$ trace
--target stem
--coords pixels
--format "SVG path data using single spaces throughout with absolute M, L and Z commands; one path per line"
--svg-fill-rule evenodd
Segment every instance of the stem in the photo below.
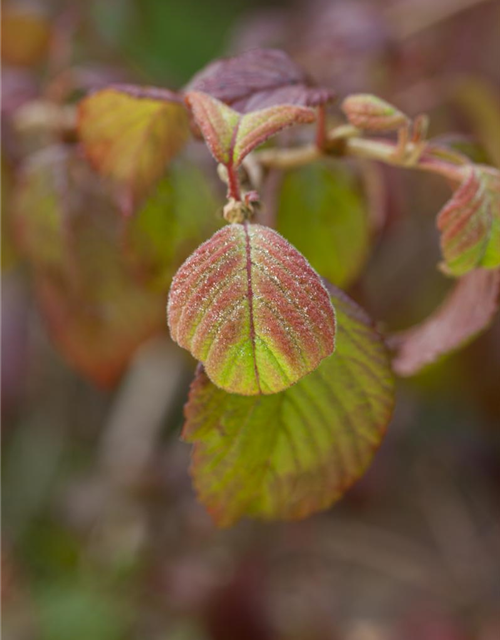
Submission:
M 350 156 L 380 161 L 390 165 L 436 173 L 456 182 L 462 180 L 462 170 L 460 165 L 432 156 L 424 152 L 418 160 L 411 162 L 405 161 L 398 153 L 398 145 L 391 141 L 375 140 L 356 137 L 338 137 L 338 141 L 343 143 L 337 149 L 333 149 L 329 152 L 322 151 L 314 144 L 288 149 L 272 149 L 256 153 L 255 158 L 266 168 L 291 169 L 303 166 L 311 163 L 329 155 L 338 156 Z M 409 142 L 408 146 L 410 153 L 410 159 L 412 148 L 417 146 Z M 327 140 L 331 141 L 333 137 L 329 135 Z
M 309 164 L 319 159 L 324 156 L 323 151 L 318 148 L 315 143 L 300 147 L 284 149 L 271 149 L 255 153 L 255 159 L 263 166 L 268 168 L 287 169 L 291 169 Z
M 321 150 L 325 148 L 326 143 L 327 139 L 326 124 L 326 111 L 324 105 L 319 105 L 317 108 L 316 138 L 315 141 L 317 147 Z
M 232 163 L 231 165 L 227 165 L 228 183 L 228 199 L 232 198 L 237 201 L 241 201 L 241 196 L 239 180 L 236 169 Z
M 417 162 L 405 164 L 395 153 L 395 145 L 390 142 L 375 140 L 368 140 L 359 138 L 353 139 L 346 140 L 345 147 L 345 154 L 350 156 L 359 157 L 380 161 L 393 166 L 399 166 L 403 168 L 412 168 L 424 171 L 431 172 L 441 175 L 453 181 L 460 181 L 462 177 L 461 165 L 452 164 L 440 159 L 427 155 L 423 154 Z

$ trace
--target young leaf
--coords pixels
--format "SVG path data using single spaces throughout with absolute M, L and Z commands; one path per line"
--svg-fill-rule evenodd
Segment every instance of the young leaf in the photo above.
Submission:
M 186 101 L 192 111 L 196 122 L 200 128 L 207 143 L 215 159 L 226 166 L 238 167 L 248 153 L 263 142 L 283 129 L 294 124 L 309 123 L 315 120 L 315 112 L 308 108 L 289 105 L 274 106 L 242 115 L 218 100 L 205 93 L 195 92 L 189 92 L 186 96 Z
M 186 87 L 186 91 L 203 92 L 227 104 L 240 113 L 246 113 L 267 107 L 280 105 L 317 106 L 332 101 L 335 93 L 327 89 L 312 86 L 303 70 L 291 60 L 287 54 L 282 51 L 273 49 L 254 49 L 238 56 L 215 61 L 197 74 Z
M 444 270 L 451 275 L 460 276 L 477 267 L 494 268 L 500 265 L 500 173 L 494 169 L 480 165 L 472 165 L 465 168 L 463 181 L 438 216 L 437 225 L 441 233 L 441 248 L 445 261 Z
M 213 382 L 227 391 L 246 395 L 271 394 L 286 388 L 317 367 L 321 360 L 333 352 L 335 327 L 334 312 L 327 293 L 319 278 L 302 255 L 277 233 L 266 227 L 244 223 L 227 225 L 197 249 L 180 268 L 173 280 L 168 303 L 168 321 L 172 338 L 204 364 L 208 375 Z
M 311 266 L 335 285 L 344 286 L 354 280 L 367 258 L 370 236 L 370 228 L 366 208 L 352 181 L 339 165 L 329 166 L 320 162 L 310 166 L 289 172 L 285 177 L 280 193 L 277 220 L 277 230 L 282 234 L 305 255 L 310 256 Z
M 462 346 L 488 327 L 498 309 L 500 298 L 500 270 L 477 269 L 460 278 L 449 295 L 440 307 L 429 317 L 420 324 L 393 337 L 391 342 L 396 351 L 392 366 L 396 373 L 402 376 L 410 376 L 418 373 L 421 369 Z
M 392 105 L 381 99 L 371 94 L 356 94 L 347 97 L 343 102 L 341 107 L 351 124 L 361 129 L 365 130 L 382 132 L 389 131 L 393 131 L 403 126 L 409 122 L 409 118 Z
M 166 164 L 178 153 L 186 141 L 189 131 L 187 114 L 181 100 L 170 91 L 154 88 L 142 88 L 129 85 L 114 85 L 95 92 L 82 100 L 79 106 L 78 129 L 86 154 L 97 170 L 104 175 L 113 179 L 130 190 L 134 200 L 140 199 L 164 172 Z
M 278 394 L 262 397 L 243 397 L 226 393 L 212 384 L 201 369 L 193 383 L 185 410 L 186 419 L 183 440 L 194 443 L 191 472 L 199 498 L 219 526 L 228 526 L 245 514 L 267 519 L 297 519 L 327 508 L 340 498 L 350 485 L 364 473 L 380 443 L 392 412 L 394 388 L 387 349 L 364 311 L 340 291 L 329 285 L 332 301 L 336 309 L 338 328 L 336 353 L 324 360 L 316 370 L 288 389 Z

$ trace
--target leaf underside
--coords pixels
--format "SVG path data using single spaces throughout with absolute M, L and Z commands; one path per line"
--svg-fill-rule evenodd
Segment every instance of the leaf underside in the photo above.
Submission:
M 78 125 L 79 135 L 88 158 L 100 173 L 115 180 L 121 185 L 128 188 L 135 199 L 142 198 L 164 172 L 167 164 L 180 150 L 186 141 L 189 131 L 187 114 L 183 105 L 175 95 L 165 90 L 124 85 L 115 85 L 93 93 L 80 102 Z
M 479 333 L 488 327 L 498 309 L 500 298 L 500 270 L 477 269 L 460 278 L 445 301 L 432 315 L 420 324 L 394 336 L 391 341 L 396 351 L 393 362 L 393 368 L 398 375 L 409 376 L 416 374 L 427 365 L 431 364 L 446 354 L 458 349 Z
M 317 367 L 321 360 L 332 353 L 334 348 L 335 318 L 328 294 L 317 275 L 302 255 L 277 233 L 269 228 L 246 223 L 227 225 L 197 249 L 179 269 L 171 286 L 168 305 L 168 320 L 172 338 L 203 363 L 210 379 L 220 387 L 230 392 L 248 395 L 275 393 L 286 388 Z
M 210 95 L 241 113 L 245 113 L 277 105 L 317 106 L 332 101 L 335 95 L 331 90 L 312 86 L 303 70 L 291 60 L 287 54 L 282 51 L 273 49 L 254 49 L 238 56 L 215 61 L 199 72 L 190 82 L 186 88 L 186 92 L 193 91 L 202 92 Z
M 444 268 L 447 273 L 456 276 L 462 275 L 477 267 L 494 268 L 500 266 L 500 173 L 496 170 L 478 165 L 467 167 L 462 183 L 438 215 L 437 225 L 441 233 L 441 247 L 445 262 Z
M 392 412 L 394 388 L 387 349 L 364 312 L 342 292 L 329 286 L 337 317 L 338 328 L 336 353 L 324 360 L 316 370 L 285 391 L 271 396 L 245 397 L 226 393 L 212 384 L 203 371 L 199 371 L 192 385 L 185 410 L 186 420 L 182 436 L 185 441 L 194 443 L 191 472 L 198 496 L 219 526 L 228 526 L 244 515 L 268 519 L 298 519 L 327 508 L 342 496 L 349 486 L 365 471 L 381 441 Z

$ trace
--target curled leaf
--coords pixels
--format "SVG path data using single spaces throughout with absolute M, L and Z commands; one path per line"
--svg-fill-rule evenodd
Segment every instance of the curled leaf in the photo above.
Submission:
M 317 367 L 321 360 L 333 352 L 335 327 L 334 311 L 325 288 L 304 257 L 277 233 L 264 226 L 245 224 L 228 224 L 197 249 L 180 268 L 173 280 L 168 303 L 168 320 L 172 338 L 204 364 L 207 374 L 214 383 L 229 392 L 247 395 L 272 394 L 288 387 Z
M 391 104 L 371 94 L 354 94 L 346 98 L 342 103 L 341 107 L 351 124 L 361 129 L 366 130 L 383 132 L 396 130 L 408 123 L 409 121 L 408 117 Z
M 92 93 L 79 103 L 78 131 L 87 156 L 100 173 L 115 180 L 129 189 L 134 200 L 141 198 L 165 171 L 165 166 L 180 150 L 186 141 L 189 131 L 187 114 L 180 99 L 173 93 L 162 89 L 137 87 L 129 85 L 114 85 Z
M 465 167 L 463 181 L 439 214 L 437 220 L 437 225 L 441 233 L 441 248 L 445 261 L 444 270 L 451 275 L 460 276 L 477 267 L 494 268 L 500 265 L 500 173 L 494 169 L 476 164 Z
M 238 56 L 215 61 L 197 74 L 186 87 L 186 91 L 193 91 L 207 93 L 241 113 L 246 113 L 267 107 L 280 105 L 317 106 L 332 101 L 335 94 L 330 90 L 313 86 L 302 69 L 292 61 L 290 57 L 282 51 L 274 49 L 253 49 Z
M 271 107 L 243 115 L 207 94 L 199 92 L 189 92 L 186 96 L 186 101 L 192 111 L 196 122 L 200 128 L 207 143 L 215 159 L 224 165 L 238 167 L 248 153 L 263 142 L 283 129 L 294 124 L 310 123 L 315 120 L 315 113 L 309 108 L 287 105 L 283 105 Z
M 281 393 L 263 397 L 243 397 L 226 393 L 213 385 L 201 369 L 193 383 L 185 410 L 186 420 L 182 436 L 185 441 L 194 443 L 191 472 L 198 496 L 219 526 L 229 526 L 244 514 L 266 519 L 298 519 L 331 506 L 366 469 L 380 443 L 391 415 L 394 401 L 394 386 L 387 349 L 364 311 L 340 291 L 328 286 L 336 310 L 338 328 L 336 353 L 324 360 L 315 371 Z
M 392 345 L 395 349 L 393 367 L 396 373 L 402 376 L 410 376 L 418 373 L 421 369 L 462 346 L 487 327 L 497 311 L 500 300 L 500 271 L 477 269 L 460 278 L 447 298 L 435 312 L 420 324 L 392 337 Z

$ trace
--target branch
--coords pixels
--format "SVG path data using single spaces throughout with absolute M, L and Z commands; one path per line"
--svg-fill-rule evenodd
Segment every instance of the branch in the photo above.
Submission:
M 315 143 L 299 147 L 284 149 L 271 149 L 259 152 L 253 156 L 265 168 L 291 169 L 303 166 L 328 156 L 335 156 L 340 157 L 347 156 L 379 161 L 389 165 L 420 170 L 435 173 L 454 181 L 460 181 L 462 177 L 461 167 L 468 161 L 458 155 L 454 155 L 434 145 L 423 145 L 419 142 L 407 142 L 402 150 L 398 143 L 379 139 L 369 139 L 358 136 L 359 132 L 355 127 L 348 125 L 332 130 L 328 135 L 328 144 L 325 150 L 319 149 Z M 436 157 L 440 155 L 448 157 Z

